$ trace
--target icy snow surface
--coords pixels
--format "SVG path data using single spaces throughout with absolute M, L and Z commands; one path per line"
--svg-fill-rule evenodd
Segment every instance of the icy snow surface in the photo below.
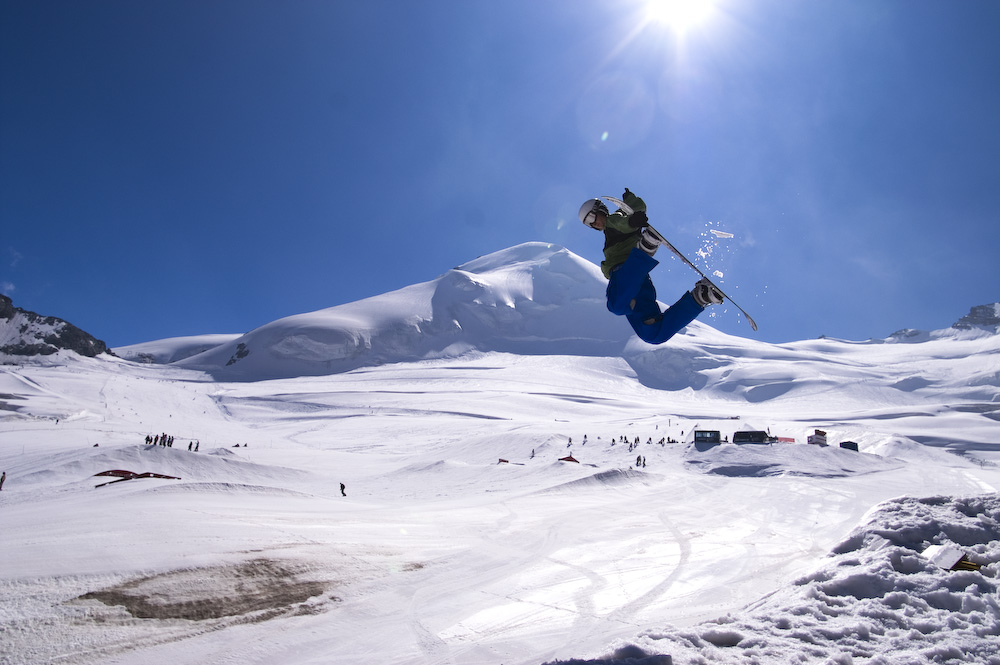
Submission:
M 532 243 L 476 260 L 429 282 L 365 301 L 278 321 L 189 358 L 191 339 L 150 343 L 151 358 L 186 358 L 169 366 L 58 354 L 35 364 L 0 365 L 0 470 L 7 471 L 0 504 L 0 664 L 99 663 L 103 665 L 481 663 L 521 665 L 561 662 L 676 663 L 1000 663 L 997 575 L 1000 570 L 1000 396 L 1000 337 L 980 330 L 949 330 L 866 343 L 820 340 L 774 345 L 725 335 L 698 323 L 661 348 L 633 340 L 624 321 L 604 312 L 599 271 L 566 251 Z M 767 431 L 796 443 L 693 446 L 693 429 Z M 920 555 L 932 543 L 961 548 L 980 571 L 944 571 Z M 113 482 L 109 469 L 174 476 Z M 144 445 L 146 435 L 173 434 L 173 448 Z M 827 431 L 827 449 L 804 444 L 815 428 Z M 859 443 L 860 453 L 838 447 L 846 439 Z

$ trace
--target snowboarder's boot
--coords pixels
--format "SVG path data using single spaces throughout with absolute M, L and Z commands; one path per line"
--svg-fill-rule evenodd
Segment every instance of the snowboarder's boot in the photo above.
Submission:
M 653 256 L 657 250 L 661 242 L 659 238 L 652 232 L 650 232 L 649 227 L 643 227 L 640 237 L 637 243 L 637 247 L 646 253 L 650 256 Z
M 696 302 L 703 308 L 709 305 L 715 305 L 722 304 L 723 300 L 723 296 L 713 284 L 707 278 L 703 278 L 696 283 L 691 292 Z

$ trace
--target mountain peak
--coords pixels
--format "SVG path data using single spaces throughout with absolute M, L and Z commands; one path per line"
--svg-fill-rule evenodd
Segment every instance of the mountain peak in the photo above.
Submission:
M 355 302 L 276 320 L 209 351 L 180 361 L 181 365 L 213 372 L 228 379 L 256 379 L 337 373 L 364 366 L 451 356 L 471 352 L 497 351 L 527 355 L 617 355 L 629 340 L 631 331 L 621 320 L 607 315 L 604 296 L 606 282 L 598 267 L 556 244 L 529 242 L 487 254 L 450 270 L 433 280 Z
M 4 295 L 0 295 L 0 355 L 19 356 L 44 356 L 53 354 L 60 350 L 69 350 L 86 357 L 94 357 L 102 353 L 111 353 L 105 343 L 66 321 L 52 316 L 44 316 L 13 306 L 12 300 Z
M 594 265 L 587 261 L 558 245 L 542 242 L 527 242 L 487 254 L 462 264 L 455 269 L 478 274 L 498 270 L 509 270 L 516 266 L 548 266 L 553 262 L 565 261 L 567 268 L 571 263 L 587 271 L 587 267 Z
M 971 308 L 970 313 L 951 326 L 960 330 L 981 329 L 995 333 L 1000 332 L 1000 303 L 994 303 L 992 304 L 980 305 Z

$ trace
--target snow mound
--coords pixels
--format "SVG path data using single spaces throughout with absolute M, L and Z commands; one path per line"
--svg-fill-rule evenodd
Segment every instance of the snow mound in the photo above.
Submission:
M 835 478 L 875 472 L 898 468 L 902 463 L 877 456 L 834 447 L 822 447 L 810 445 L 778 443 L 771 445 L 750 444 L 744 445 L 722 444 L 700 451 L 692 445 L 685 453 L 687 465 L 704 473 L 733 477 L 759 477 L 784 475 Z
M 869 512 L 867 520 L 838 545 L 817 569 L 741 611 L 686 629 L 669 628 L 645 630 L 632 646 L 643 654 L 670 653 L 676 661 L 720 664 L 765 663 L 917 663 L 972 662 L 996 665 L 1000 662 L 996 647 L 1000 634 L 1000 602 L 997 597 L 1000 562 L 1000 495 L 964 497 L 901 498 L 885 502 Z M 960 548 L 970 561 L 983 567 L 978 571 L 948 571 L 940 568 L 920 554 L 934 543 Z
M 222 457 L 201 452 L 194 453 L 178 448 L 140 445 L 106 449 L 90 448 L 79 451 L 61 453 L 22 465 L 12 465 L 11 471 L 25 487 L 50 487 L 91 481 L 95 485 L 114 480 L 114 478 L 93 476 L 108 470 L 124 469 L 139 474 L 148 472 L 177 477 L 185 481 L 221 482 L 242 484 L 251 483 L 285 483 L 309 477 L 306 472 L 279 467 L 256 464 L 242 460 L 235 455 Z
M 650 482 L 648 474 L 632 469 L 609 469 L 586 477 L 573 480 L 545 490 L 544 493 L 558 492 L 589 491 L 598 488 L 605 488 Z
M 301 492 L 278 487 L 227 482 L 197 482 L 189 483 L 185 482 L 181 484 L 168 484 L 143 490 L 143 493 L 158 494 L 187 494 L 191 493 L 210 494 L 244 494 L 281 497 L 296 497 L 315 498 L 314 496 Z
M 917 461 L 949 466 L 963 466 L 971 463 L 946 449 L 937 448 L 921 444 L 907 437 L 896 435 L 887 438 L 869 449 L 871 453 L 887 458 L 894 458 L 909 461 Z
M 235 340 L 240 334 L 207 334 L 203 335 L 170 338 L 114 348 L 113 352 L 121 358 L 135 362 L 150 364 L 167 364 L 179 361 L 204 352 Z
M 852 386 L 852 394 L 863 397 L 866 403 L 888 404 L 917 403 L 925 396 L 934 397 L 946 391 L 964 401 L 1000 402 L 1000 335 L 950 329 L 923 336 L 919 351 L 909 344 L 851 342 L 829 339 L 773 344 L 728 335 L 696 321 L 665 344 L 653 347 L 637 339 L 630 340 L 622 354 L 643 384 L 655 389 L 675 391 L 687 389 L 710 391 L 715 397 L 757 403 L 780 399 L 804 401 L 821 396 L 843 394 L 846 386 Z

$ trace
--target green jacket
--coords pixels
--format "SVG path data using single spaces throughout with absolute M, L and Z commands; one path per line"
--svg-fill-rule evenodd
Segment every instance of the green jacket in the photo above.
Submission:
M 632 249 L 636 247 L 642 229 L 632 227 L 625 212 L 619 209 L 608 217 L 604 232 L 605 236 L 604 254 L 605 259 L 601 264 L 601 268 L 606 278 L 610 279 L 612 270 L 618 266 L 624 263 Z M 622 199 L 635 211 L 646 211 L 646 205 L 643 200 L 629 191 Z

